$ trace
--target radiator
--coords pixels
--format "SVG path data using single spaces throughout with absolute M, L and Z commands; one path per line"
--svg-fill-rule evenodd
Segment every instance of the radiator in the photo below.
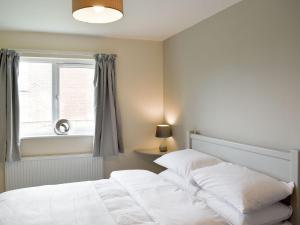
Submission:
M 101 157 L 94 157 L 90 154 L 82 154 L 80 155 L 52 156 L 46 157 L 33 157 L 23 158 L 20 162 L 6 163 L 5 166 L 5 173 L 6 191 L 21 188 L 46 185 L 75 182 L 101 179 L 103 176 L 103 162 Z

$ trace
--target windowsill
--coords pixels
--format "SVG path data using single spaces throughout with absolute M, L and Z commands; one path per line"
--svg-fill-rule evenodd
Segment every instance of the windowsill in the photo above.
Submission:
M 69 157 L 76 158 L 84 158 L 91 157 L 94 155 L 91 153 L 69 153 L 71 154 L 55 155 L 46 155 L 30 156 L 22 157 L 22 161 L 28 161 L 40 159 L 56 159 L 61 158 L 59 159 L 67 158 L 71 158 Z
M 89 137 L 94 137 L 94 135 L 92 134 L 71 134 L 67 135 L 48 135 L 32 136 L 27 136 L 19 138 L 22 140 L 37 139 L 55 139 L 60 138 L 65 139 L 72 138 Z

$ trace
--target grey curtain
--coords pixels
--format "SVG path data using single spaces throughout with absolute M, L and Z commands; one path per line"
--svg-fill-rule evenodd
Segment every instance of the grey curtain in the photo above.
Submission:
M 14 51 L 2 49 L 0 51 L 0 162 L 9 161 L 15 161 L 20 160 L 19 141 L 19 106 L 18 85 L 19 63 L 19 55 Z
M 122 135 L 120 115 L 117 99 L 116 80 L 116 55 L 97 54 L 95 57 L 96 61 L 95 76 L 94 82 L 95 90 L 95 116 L 96 114 L 95 123 L 94 152 L 94 156 L 109 156 L 116 155 L 124 152 L 123 140 Z

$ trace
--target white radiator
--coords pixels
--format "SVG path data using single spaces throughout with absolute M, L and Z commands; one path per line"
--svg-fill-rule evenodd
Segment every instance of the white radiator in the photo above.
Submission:
M 46 157 L 33 157 L 23 158 L 20 162 L 6 163 L 5 166 L 5 173 L 6 191 L 20 188 L 44 185 L 66 183 L 101 179 L 103 176 L 103 163 L 102 158 L 98 157 L 94 157 L 90 154 L 82 154 L 80 155 L 52 156 Z

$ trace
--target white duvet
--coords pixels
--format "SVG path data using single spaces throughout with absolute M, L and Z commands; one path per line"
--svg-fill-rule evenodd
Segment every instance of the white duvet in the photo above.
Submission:
M 101 180 L 93 182 L 87 182 L 30 188 L 7 192 L 0 195 L 0 225 L 156 225 L 218 225 L 227 224 L 216 213 L 208 208 L 205 203 L 193 197 L 176 186 L 168 182 L 161 177 L 148 171 L 138 170 L 124 171 L 114 172 L 109 180 Z

